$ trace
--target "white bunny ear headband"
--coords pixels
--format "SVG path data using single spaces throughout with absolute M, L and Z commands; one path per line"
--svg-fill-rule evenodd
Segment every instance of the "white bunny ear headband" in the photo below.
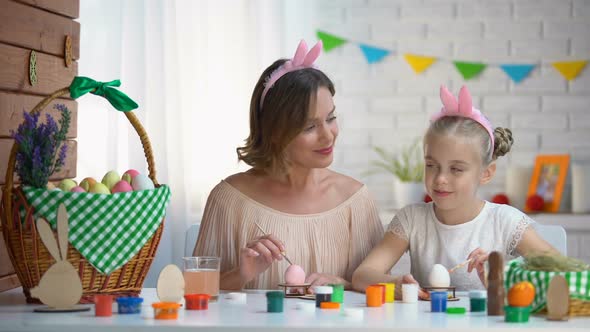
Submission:
M 490 137 L 492 146 L 491 153 L 493 156 L 494 138 L 494 131 L 491 122 L 477 109 L 472 106 L 472 98 L 466 86 L 463 86 L 460 90 L 458 99 L 443 85 L 440 89 L 440 97 L 444 107 L 430 119 L 433 122 L 445 116 L 456 116 L 468 118 L 473 120 L 480 124 L 488 133 Z
M 307 68 L 314 68 L 314 62 L 320 55 L 323 45 L 321 40 L 310 50 L 308 52 L 308 47 L 305 41 L 301 39 L 294 56 L 292 59 L 287 61 L 274 71 L 271 74 L 267 79 L 264 85 L 265 87 L 262 93 L 260 101 L 260 109 L 262 107 L 266 94 L 281 77 L 290 72 Z

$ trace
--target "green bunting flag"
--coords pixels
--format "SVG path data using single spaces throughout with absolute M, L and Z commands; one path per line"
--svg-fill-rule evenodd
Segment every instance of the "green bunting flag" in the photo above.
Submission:
M 323 47 L 324 51 L 328 52 L 333 49 L 338 47 L 346 43 L 348 41 L 347 40 L 318 30 L 317 32 L 317 36 L 321 41 L 322 39 Z
M 487 65 L 482 63 L 470 62 L 453 61 L 454 64 L 465 80 L 468 80 L 477 76 L 485 69 Z

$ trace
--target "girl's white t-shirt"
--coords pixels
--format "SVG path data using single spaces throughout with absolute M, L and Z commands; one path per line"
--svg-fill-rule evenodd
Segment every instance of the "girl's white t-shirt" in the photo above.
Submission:
M 534 221 L 521 211 L 509 205 L 491 203 L 486 201 L 480 213 L 473 219 L 465 223 L 457 225 L 447 225 L 440 222 L 435 216 L 433 202 L 416 204 L 405 207 L 398 212 L 390 223 L 387 231 L 407 240 L 409 244 L 409 252 L 411 260 L 411 273 L 421 286 L 429 286 L 429 274 L 434 264 L 442 264 L 448 269 L 466 260 L 468 255 L 477 248 L 481 248 L 487 252 L 498 251 L 504 255 L 505 261 L 518 256 L 516 249 L 526 228 Z M 451 273 L 451 286 L 455 286 L 460 291 L 465 291 L 477 289 L 485 289 L 475 270 L 467 274 L 467 265 Z

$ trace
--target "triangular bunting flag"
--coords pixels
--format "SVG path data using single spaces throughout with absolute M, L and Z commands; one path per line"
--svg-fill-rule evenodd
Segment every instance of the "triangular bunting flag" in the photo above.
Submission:
M 318 30 L 316 33 L 318 38 L 322 40 L 323 46 L 324 51 L 328 52 L 333 49 L 338 47 L 346 43 L 348 41 L 347 40 Z
M 359 45 L 365 56 L 369 64 L 371 64 L 379 61 L 383 59 L 383 58 L 391 53 L 392 52 L 388 50 L 375 47 L 364 44 L 359 44 Z
M 410 54 L 405 54 L 404 56 L 409 65 L 410 65 L 417 74 L 421 73 L 434 63 L 437 59 L 438 58 L 432 57 L 422 56 Z
M 523 79 L 527 77 L 531 71 L 535 68 L 535 64 L 504 64 L 499 67 L 516 83 L 520 83 Z
M 552 63 L 555 69 L 559 71 L 567 80 L 572 80 L 576 78 L 586 65 L 588 61 L 586 59 L 582 61 L 559 62 Z
M 453 61 L 454 64 L 465 80 L 468 80 L 478 75 L 485 69 L 487 65 L 482 63 L 469 62 Z

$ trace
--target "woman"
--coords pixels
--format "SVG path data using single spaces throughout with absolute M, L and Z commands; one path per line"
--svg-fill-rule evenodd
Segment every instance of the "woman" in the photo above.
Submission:
M 314 285 L 343 284 L 350 289 L 352 273 L 382 236 L 383 230 L 375 204 L 364 185 L 353 179 L 327 169 L 333 160 L 333 151 L 338 133 L 333 96 L 335 92 L 334 85 L 327 76 L 312 65 L 322 49 L 321 41 L 309 51 L 302 40 L 292 60 L 278 60 L 264 71 L 254 89 L 250 107 L 250 134 L 244 146 L 237 149 L 238 159 L 253 167 L 246 172 L 233 175 L 224 180 L 213 189 L 207 201 L 194 256 L 221 256 L 220 288 L 231 290 L 246 288 L 271 289 L 276 288 L 289 264 L 283 259 L 282 252 L 295 264 L 300 265 L 307 273 L 306 281 Z M 268 234 L 264 234 L 257 228 L 257 224 Z

